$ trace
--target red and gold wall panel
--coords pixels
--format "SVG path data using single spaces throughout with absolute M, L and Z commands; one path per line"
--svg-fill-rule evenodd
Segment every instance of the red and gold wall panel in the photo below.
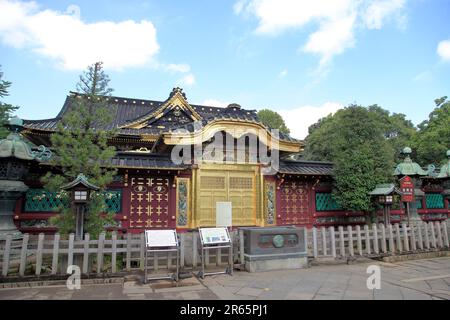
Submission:
M 277 225 L 313 225 L 313 218 L 310 213 L 310 192 L 311 188 L 309 183 L 304 181 L 285 181 L 279 186 L 278 195 L 278 202 Z
M 175 227 L 175 222 L 170 211 L 171 183 L 171 177 L 156 177 L 134 176 L 129 176 L 129 186 L 128 191 L 130 196 L 129 201 L 129 228 L 132 229 L 157 228 L 164 228 Z

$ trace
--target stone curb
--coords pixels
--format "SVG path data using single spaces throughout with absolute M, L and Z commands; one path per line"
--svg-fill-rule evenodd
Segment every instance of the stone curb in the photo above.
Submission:
M 31 288 L 36 287 L 59 286 L 66 286 L 66 280 L 44 280 L 42 281 L 26 281 L 18 282 L 0 283 L 0 289 L 5 289 L 24 288 L 28 287 Z M 109 284 L 124 284 L 124 277 L 116 277 L 114 278 L 87 279 L 81 279 L 81 284 L 84 285 Z
M 445 257 L 450 257 L 450 250 L 444 251 L 425 252 L 417 253 L 408 253 L 400 255 L 396 255 L 384 257 L 381 260 L 385 262 L 389 262 L 391 263 L 395 262 L 399 262 L 411 260 L 424 259 L 434 258 Z

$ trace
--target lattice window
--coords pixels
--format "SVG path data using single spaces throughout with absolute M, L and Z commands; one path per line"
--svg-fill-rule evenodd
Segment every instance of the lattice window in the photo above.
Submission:
M 442 194 L 436 193 L 430 193 L 425 195 L 426 201 L 426 208 L 429 209 L 443 209 L 444 207 L 444 199 Z
M 206 176 L 202 176 L 201 179 L 201 184 L 200 182 L 201 189 L 225 189 L 225 177 Z
M 323 192 L 317 192 L 316 195 L 316 211 L 329 211 L 342 210 L 342 208 L 332 196 L 332 194 L 328 192 L 327 193 Z
M 122 197 L 122 191 L 120 190 L 108 190 L 104 192 L 105 196 L 105 203 L 107 207 L 107 211 L 116 213 L 121 211 Z
M 43 189 L 30 189 L 26 192 L 25 199 L 25 212 L 50 212 L 55 210 L 62 206 L 66 208 L 70 206 L 70 201 L 68 197 L 58 193 L 53 192 L 49 192 Z M 122 190 L 109 190 L 104 192 L 105 198 L 105 203 L 107 207 L 107 212 L 121 212 L 122 194 Z
M 252 178 L 240 177 L 230 177 L 230 189 L 242 189 L 249 190 L 253 189 L 253 180 Z
M 48 212 L 55 211 L 60 206 L 67 207 L 70 205 L 68 197 L 63 196 L 54 192 L 49 192 L 42 189 L 30 189 L 26 192 L 25 199 L 25 212 Z

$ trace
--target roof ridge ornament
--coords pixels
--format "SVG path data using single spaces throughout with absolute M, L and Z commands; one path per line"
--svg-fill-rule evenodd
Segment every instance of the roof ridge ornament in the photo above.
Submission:
M 149 113 L 129 123 L 123 125 L 118 128 L 127 128 L 140 129 L 145 127 L 166 115 L 167 111 L 173 110 L 178 107 L 179 110 L 185 112 L 188 117 L 194 121 L 198 121 L 202 119 L 202 116 L 189 104 L 185 95 L 182 88 L 176 87 L 171 92 L 168 99 L 161 104 L 157 109 L 153 110 Z
M 178 93 L 178 94 L 182 95 L 183 98 L 187 101 L 186 95 L 183 91 L 183 89 L 179 87 L 174 87 L 176 88 L 173 88 L 169 96 L 168 100 L 169 100 Z

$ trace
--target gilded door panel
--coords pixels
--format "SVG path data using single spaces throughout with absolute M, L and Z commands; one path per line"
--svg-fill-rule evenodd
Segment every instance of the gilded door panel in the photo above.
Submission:
M 216 202 L 221 201 L 227 201 L 226 192 L 226 183 L 227 185 L 226 177 L 212 173 L 208 173 L 200 176 L 200 194 L 199 198 L 200 202 L 200 212 L 199 221 L 198 221 L 201 226 L 215 226 Z
M 164 177 L 152 178 L 137 176 L 131 178 L 130 193 L 130 228 L 170 227 L 169 222 L 169 178 Z
M 253 225 L 256 223 L 255 218 L 256 207 L 255 198 L 255 181 L 253 173 L 243 173 L 229 172 L 228 176 L 229 182 L 229 199 L 232 203 L 233 219 L 233 225 Z
M 216 202 L 223 201 L 232 201 L 233 225 L 255 225 L 256 220 L 255 185 L 254 172 L 215 171 L 213 170 L 203 170 L 200 175 L 199 201 L 198 205 L 200 214 L 197 218 L 199 226 L 215 226 L 216 214 Z

